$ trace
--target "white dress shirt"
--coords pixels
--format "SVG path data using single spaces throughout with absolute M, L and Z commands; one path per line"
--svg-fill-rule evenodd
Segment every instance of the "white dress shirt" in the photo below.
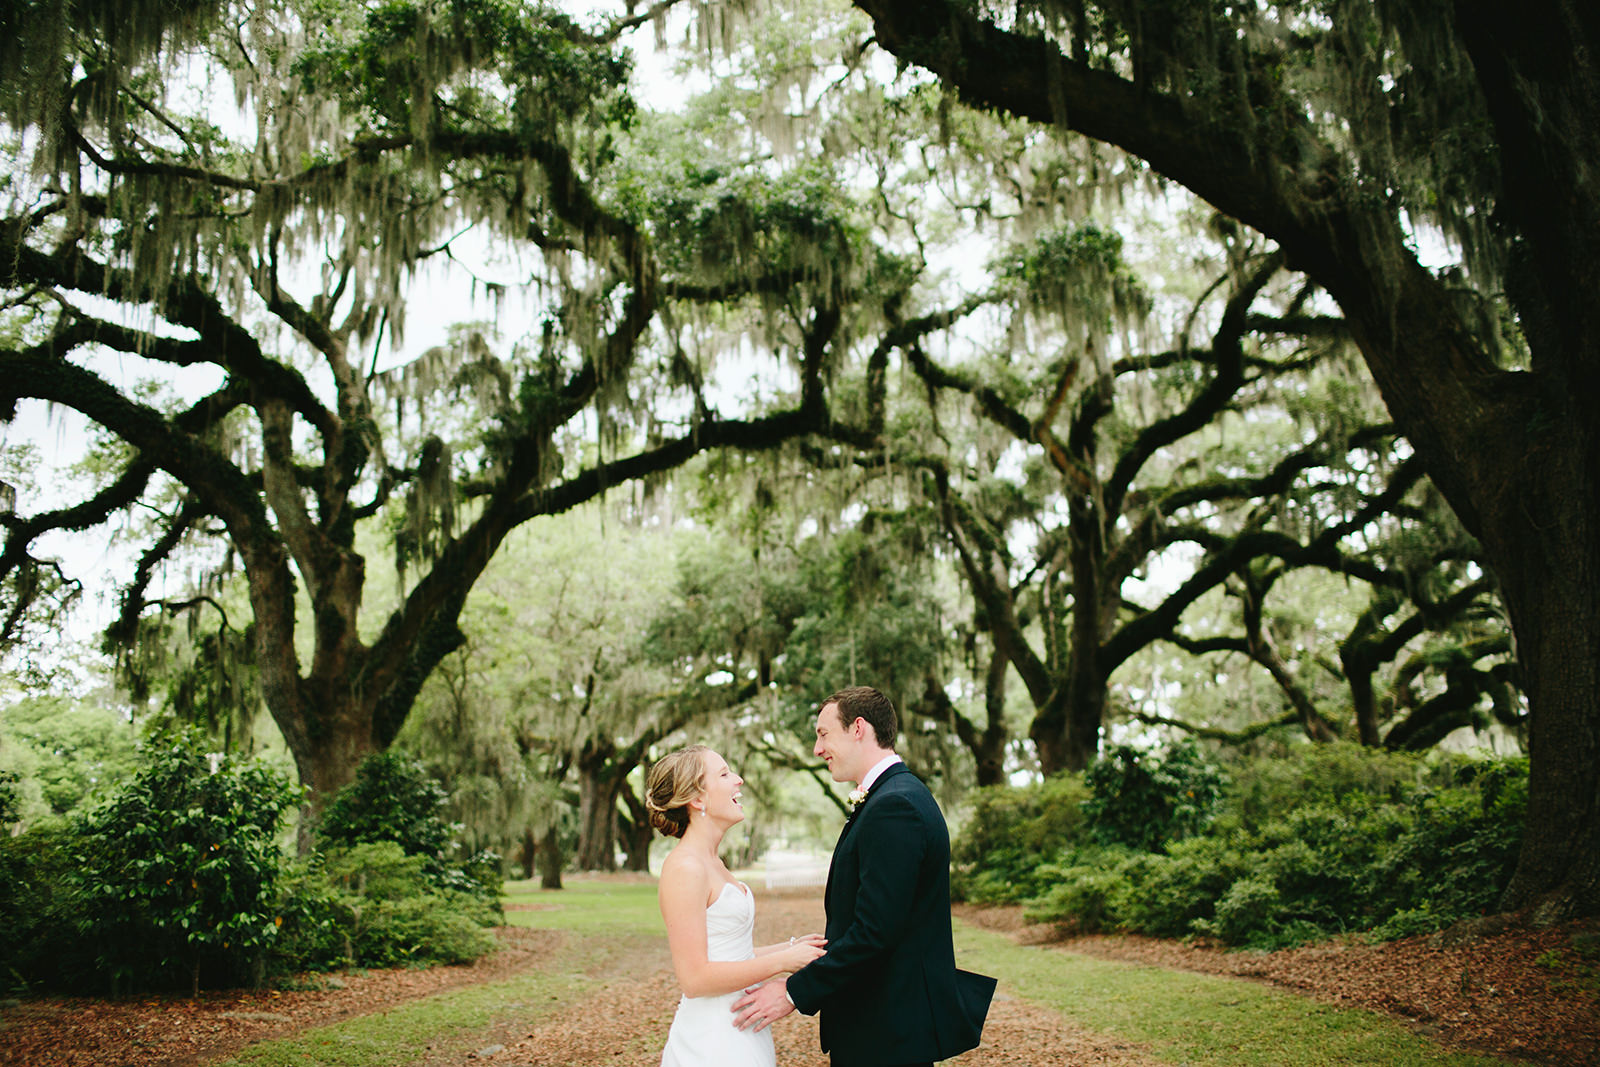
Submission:
M 884 771 L 895 764 L 904 762 L 898 754 L 890 753 L 871 768 L 863 777 L 859 785 L 860 790 L 864 793 L 868 792 Z

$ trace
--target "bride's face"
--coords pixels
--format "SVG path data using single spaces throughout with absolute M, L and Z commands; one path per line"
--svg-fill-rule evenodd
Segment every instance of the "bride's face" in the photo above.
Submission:
M 704 791 L 702 798 L 707 816 L 728 826 L 741 821 L 745 818 L 741 805 L 742 778 L 732 771 L 721 756 L 713 752 L 708 752 L 705 757 L 704 770 Z

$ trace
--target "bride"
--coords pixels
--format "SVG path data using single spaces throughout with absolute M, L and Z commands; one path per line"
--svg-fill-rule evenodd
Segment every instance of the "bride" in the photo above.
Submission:
M 736 1028 L 730 1005 L 743 991 L 777 975 L 792 972 L 824 954 L 822 935 L 810 934 L 759 948 L 753 946 L 754 902 L 749 886 L 735 880 L 717 853 L 726 830 L 745 818 L 740 805 L 741 780 L 717 753 L 697 744 L 669 754 L 652 767 L 647 781 L 646 804 L 653 826 L 680 842 L 664 861 L 657 891 L 676 976 L 683 993 L 662 1056 L 662 1067 L 775 1067 L 775 1054 L 771 1031 L 765 1027 L 743 1031 Z

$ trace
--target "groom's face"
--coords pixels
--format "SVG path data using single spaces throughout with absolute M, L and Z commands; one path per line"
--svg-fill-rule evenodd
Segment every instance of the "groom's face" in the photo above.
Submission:
M 862 746 L 859 736 L 860 719 L 849 726 L 843 724 L 838 703 L 829 703 L 821 708 L 817 717 L 814 755 L 825 760 L 835 781 L 858 783 L 864 769 L 859 767 L 859 757 Z

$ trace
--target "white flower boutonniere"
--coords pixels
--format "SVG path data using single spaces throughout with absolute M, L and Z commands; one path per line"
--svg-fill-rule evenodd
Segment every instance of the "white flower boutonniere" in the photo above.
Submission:
M 847 802 L 853 812 L 864 801 L 867 795 L 867 790 L 859 788 L 850 791 L 847 798 Z

